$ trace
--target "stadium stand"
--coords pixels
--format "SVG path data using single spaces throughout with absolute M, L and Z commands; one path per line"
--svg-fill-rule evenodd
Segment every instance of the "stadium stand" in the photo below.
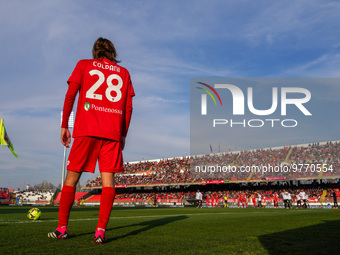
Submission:
M 326 202 L 330 201 L 329 196 L 324 195 L 324 189 L 338 188 L 340 173 L 339 165 L 340 155 L 340 141 L 327 142 L 270 148 L 247 150 L 242 151 L 202 155 L 191 157 L 182 157 L 125 163 L 125 172 L 116 176 L 117 199 L 114 204 L 122 204 L 126 203 L 143 204 L 153 203 L 155 195 L 161 204 L 185 204 L 185 200 L 193 200 L 196 189 L 204 190 L 204 201 L 209 194 L 216 194 L 220 202 L 224 201 L 224 197 L 228 196 L 229 201 L 235 204 L 241 190 L 251 200 L 253 193 L 262 193 L 264 201 L 271 203 L 273 199 L 272 192 L 282 193 L 282 185 L 288 185 L 290 191 L 293 195 L 293 203 L 295 198 L 294 194 L 300 189 L 302 183 L 312 183 L 317 187 L 307 189 L 310 202 L 321 202 L 322 198 Z M 82 188 L 91 191 L 101 189 L 101 177 L 97 176 Z M 240 171 L 244 166 L 248 166 L 248 170 L 253 166 L 266 166 L 274 171 Z M 237 171 L 216 171 L 217 166 L 227 166 L 231 167 Z M 96 195 L 86 199 L 85 203 L 89 202 L 94 203 L 99 202 L 100 196 Z M 205 166 L 205 171 L 198 171 L 192 166 Z M 176 193 L 175 202 L 169 198 Z M 271 190 L 263 190 L 263 185 L 268 186 Z M 206 169 L 215 169 L 214 173 Z M 334 188 L 331 183 L 336 183 Z M 291 171 L 283 171 L 289 168 Z M 305 189 L 308 185 L 302 185 Z
M 340 178 L 339 162 L 340 158 L 340 143 L 337 141 L 310 145 L 299 145 L 292 147 L 283 147 L 242 151 L 234 153 L 224 153 L 196 156 L 191 158 L 187 157 L 179 158 L 132 163 L 126 163 L 125 165 L 128 170 L 123 174 L 118 174 L 116 178 L 119 185 L 133 186 L 144 185 L 179 184 L 198 184 L 196 183 L 212 180 L 227 180 L 228 182 L 292 180 L 305 179 L 316 179 L 320 177 L 327 178 Z M 101 178 L 99 176 L 86 184 L 86 188 L 97 188 L 101 186 Z M 219 171 L 218 166 L 227 166 L 232 167 L 235 171 L 225 168 Z M 190 169 L 190 165 L 195 166 L 200 166 L 199 172 L 194 168 Z M 266 167 L 267 171 L 259 168 L 260 167 Z

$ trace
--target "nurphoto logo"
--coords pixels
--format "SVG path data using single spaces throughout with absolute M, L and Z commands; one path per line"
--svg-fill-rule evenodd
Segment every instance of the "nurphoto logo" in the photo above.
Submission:
M 232 98 L 232 116 L 245 116 L 245 110 L 256 116 L 268 116 L 264 119 L 257 118 L 255 119 L 245 119 L 239 120 L 220 118 L 214 118 L 212 122 L 213 127 L 220 125 L 241 126 L 255 127 L 257 128 L 265 126 L 265 124 L 269 124 L 273 128 L 276 124 L 280 123 L 282 127 L 296 127 L 299 122 L 295 119 L 286 119 L 268 118 L 277 111 L 279 111 L 281 116 L 287 116 L 287 106 L 291 105 L 295 107 L 289 108 L 294 111 L 299 110 L 304 116 L 312 116 L 312 114 L 305 105 L 307 103 L 311 100 L 311 93 L 308 89 L 300 87 L 271 87 L 271 97 L 263 99 L 263 95 L 255 97 L 253 91 L 253 87 L 246 87 L 246 93 L 238 86 L 231 84 L 214 84 L 213 86 L 202 82 L 196 82 L 206 87 L 207 88 L 197 87 L 197 88 L 203 91 L 201 95 L 201 116 L 208 115 L 208 103 L 207 94 L 212 99 L 216 107 L 218 105 L 215 96 L 218 99 L 221 107 L 230 107 L 230 100 L 228 100 L 228 104 L 223 105 L 221 96 L 229 94 Z M 254 102 L 260 102 L 264 100 L 271 101 L 271 106 L 266 109 L 258 109 L 254 106 Z

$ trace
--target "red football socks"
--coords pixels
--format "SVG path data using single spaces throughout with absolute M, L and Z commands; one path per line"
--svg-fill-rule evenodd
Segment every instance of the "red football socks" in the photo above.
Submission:
M 106 229 L 106 227 L 108 223 L 114 200 L 116 193 L 115 188 L 111 187 L 106 187 L 102 188 L 101 198 L 100 202 L 99 219 L 98 223 L 97 228 Z
M 59 205 L 59 218 L 58 227 L 61 228 L 59 227 L 67 226 L 71 208 L 74 202 L 76 187 L 69 186 L 65 185 L 64 184 L 61 193 L 61 197 Z

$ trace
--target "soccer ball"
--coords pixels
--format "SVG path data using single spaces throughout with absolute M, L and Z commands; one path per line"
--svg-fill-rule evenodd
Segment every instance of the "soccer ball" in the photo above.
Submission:
M 29 210 L 27 214 L 28 219 L 33 220 L 38 220 L 40 218 L 41 214 L 41 210 L 37 208 L 33 208 Z

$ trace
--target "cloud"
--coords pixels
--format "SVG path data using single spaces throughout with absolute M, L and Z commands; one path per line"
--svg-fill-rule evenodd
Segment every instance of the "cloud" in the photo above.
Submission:
M 256 12 L 256 16 L 250 18 L 247 24 L 242 31 L 242 37 L 255 44 L 267 42 L 271 43 L 274 41 L 282 47 L 296 48 L 298 46 L 303 46 L 306 48 L 311 48 L 320 47 L 320 41 L 324 42 L 334 42 L 334 32 L 339 30 L 336 24 L 339 19 L 338 13 L 340 8 L 340 4 L 333 1 L 325 1 L 321 3 L 318 1 L 310 1 L 306 0 L 304 1 L 292 2 L 288 4 L 283 1 L 272 2 L 258 7 L 262 8 Z
M 298 76 L 319 77 L 317 78 L 324 77 L 332 77 L 337 78 L 340 74 L 339 67 L 340 69 L 340 52 L 337 54 L 338 50 L 323 54 L 310 61 L 303 63 L 285 71 L 287 75 L 295 76 L 300 75 Z

